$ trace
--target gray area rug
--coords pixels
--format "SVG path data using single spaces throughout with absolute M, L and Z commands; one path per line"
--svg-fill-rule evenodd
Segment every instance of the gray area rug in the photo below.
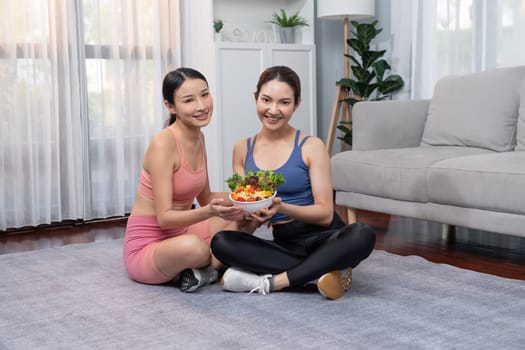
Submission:
M 139 284 L 128 279 L 122 264 L 122 239 L 110 241 L 71 245 L 28 252 L 0 255 L 0 349 L 523 349 L 525 345 L 525 282 L 502 278 L 429 262 L 417 256 L 403 257 L 377 250 L 354 270 L 353 288 L 337 301 L 326 300 L 313 288 L 263 295 L 224 292 L 218 283 L 188 295 L 171 286 L 154 286 Z

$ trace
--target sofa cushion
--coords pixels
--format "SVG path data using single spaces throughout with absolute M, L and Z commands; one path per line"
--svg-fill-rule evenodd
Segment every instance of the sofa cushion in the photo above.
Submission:
M 517 126 L 517 144 L 515 150 L 518 151 L 525 151 L 525 79 L 524 77 L 520 90 L 520 101 L 519 114 Z
M 496 151 L 505 151 L 514 150 L 516 143 L 516 126 L 520 99 L 519 90 L 525 74 L 525 66 L 507 68 L 501 68 L 478 73 L 459 76 L 449 76 L 441 79 L 437 82 L 429 108 L 421 143 L 431 145 L 466 146 L 484 148 Z
M 458 157 L 437 162 L 430 167 L 428 175 L 428 194 L 429 200 L 436 203 L 452 205 L 461 207 L 525 214 L 525 152 L 518 151 L 510 152 L 484 154 Z
M 483 153 L 490 153 L 488 150 L 465 147 L 455 147 L 421 147 L 360 151 L 355 150 L 338 153 L 332 157 L 331 161 L 333 184 L 334 189 L 349 192 L 353 192 L 401 200 L 421 202 L 428 202 L 429 198 L 427 194 L 427 172 L 429 166 L 441 160 L 453 157 Z

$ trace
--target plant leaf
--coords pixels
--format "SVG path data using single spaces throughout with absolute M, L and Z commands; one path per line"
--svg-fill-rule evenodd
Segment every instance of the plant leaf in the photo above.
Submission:
M 351 59 L 356 65 L 361 66 L 361 63 L 353 56 L 344 54 L 346 55 L 343 55 Z
M 380 86 L 378 86 L 378 90 L 383 94 L 389 94 L 400 89 L 404 86 L 404 82 L 400 75 L 390 75 L 384 80 Z
M 369 83 L 375 78 L 376 74 L 374 71 L 369 71 L 360 66 L 352 66 L 351 68 L 354 76 L 361 82 L 364 82 Z
M 347 127 L 348 126 L 342 125 L 341 124 L 337 126 L 337 129 L 343 132 L 347 133 L 351 131 L 352 130 Z
M 299 12 L 297 12 L 291 16 L 288 16 L 285 10 L 281 8 L 278 14 L 275 12 L 271 15 L 273 16 L 273 20 L 268 21 L 281 27 L 286 27 L 305 26 L 309 26 L 305 18 L 299 16 Z
M 372 67 L 375 73 L 378 83 L 380 83 L 383 81 L 384 73 L 391 68 L 389 64 L 383 59 L 380 60 L 372 64 Z
M 336 83 L 341 86 L 349 89 L 351 89 L 351 86 L 353 79 L 343 78 Z
M 341 131 L 343 133 L 342 136 L 337 137 L 338 139 L 343 141 L 347 144 L 351 146 L 352 144 L 352 140 L 353 132 L 351 124 L 351 121 L 341 121 L 337 127 L 337 129 Z
M 380 51 L 369 51 L 365 52 L 362 56 L 362 64 L 364 68 L 368 68 L 369 67 L 376 61 L 386 53 L 386 50 L 382 50 Z
M 355 38 L 352 38 L 347 40 L 347 44 L 360 56 L 363 56 L 369 49 L 369 45 L 366 44 L 362 42 L 362 41 Z
M 351 106 L 352 106 L 356 103 L 362 100 L 360 99 L 355 98 L 353 97 L 349 97 L 351 98 L 343 99 L 342 101 L 350 105 Z
M 362 23 L 358 25 L 356 33 L 359 40 L 369 45 L 372 39 L 376 37 L 377 35 L 381 30 L 376 30 L 375 26 L 376 25 L 372 23 L 368 24 L 366 23 Z
M 373 91 L 379 86 L 375 83 L 370 84 L 362 82 L 356 82 L 358 83 L 354 84 L 355 88 L 354 87 L 352 88 L 355 94 L 356 93 L 363 100 L 368 100 Z

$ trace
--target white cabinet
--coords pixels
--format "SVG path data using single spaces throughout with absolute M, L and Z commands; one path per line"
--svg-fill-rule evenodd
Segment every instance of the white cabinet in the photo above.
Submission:
M 300 78 L 302 103 L 293 116 L 291 124 L 305 133 L 316 136 L 317 129 L 316 110 L 315 45 L 285 44 L 269 44 L 222 42 L 216 42 L 216 73 L 217 87 L 215 93 L 215 115 L 219 121 L 220 148 L 222 160 L 222 168 L 219 172 L 224 180 L 232 174 L 232 155 L 233 145 L 240 139 L 254 135 L 260 130 L 261 124 L 256 114 L 254 94 L 259 75 L 268 67 L 276 65 L 286 65 L 296 71 Z M 227 186 L 223 183 L 223 189 L 227 191 Z

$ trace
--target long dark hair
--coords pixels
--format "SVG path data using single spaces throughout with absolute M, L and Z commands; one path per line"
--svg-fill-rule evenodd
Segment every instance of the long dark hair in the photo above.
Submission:
M 181 67 L 177 69 L 166 74 L 163 81 L 162 89 L 163 99 L 174 105 L 174 97 L 175 93 L 180 87 L 186 79 L 199 79 L 204 81 L 208 86 L 208 83 L 204 75 L 198 71 L 194 69 L 186 67 Z M 176 114 L 170 114 L 165 126 L 169 126 L 176 121 Z
M 294 103 L 297 105 L 301 96 L 301 85 L 300 80 L 296 72 L 290 68 L 286 66 L 273 66 L 268 68 L 260 74 L 259 80 L 256 87 L 255 97 L 258 98 L 260 91 L 261 87 L 266 83 L 272 80 L 276 80 L 285 83 L 291 87 L 294 93 Z

